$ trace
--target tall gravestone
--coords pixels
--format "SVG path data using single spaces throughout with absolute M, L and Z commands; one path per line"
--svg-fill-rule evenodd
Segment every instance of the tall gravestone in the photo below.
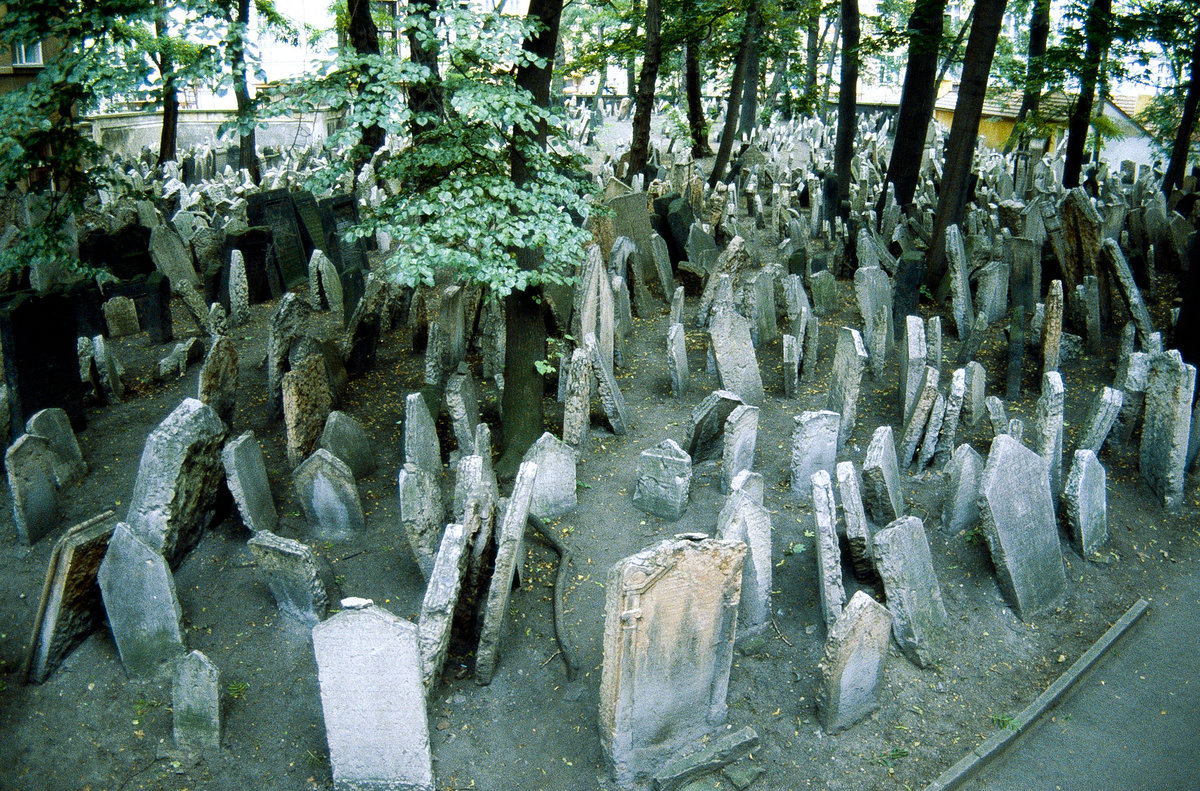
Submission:
M 892 618 L 888 610 L 863 591 L 857 591 L 829 631 L 822 660 L 819 665 L 821 680 L 816 697 L 818 714 L 823 727 L 828 732 L 833 733 L 844 730 L 872 713 L 877 706 L 876 690 L 881 679 L 891 632 Z
M 791 454 L 791 492 L 806 502 L 812 495 L 811 475 L 821 469 L 831 476 L 835 468 L 840 420 L 839 413 L 827 411 L 808 411 L 794 417 Z
M 724 724 L 727 710 L 726 699 L 737 621 L 745 544 L 688 535 L 667 540 L 618 562 L 609 573 L 606 589 L 603 665 L 600 689 L 600 743 L 620 786 L 627 787 L 667 759 Z

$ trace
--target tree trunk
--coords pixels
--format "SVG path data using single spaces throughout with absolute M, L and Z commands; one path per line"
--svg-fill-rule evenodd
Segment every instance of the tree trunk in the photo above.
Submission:
M 408 38 L 413 63 L 428 69 L 429 75 L 427 80 L 414 82 L 408 89 L 409 108 L 413 116 L 409 124 L 410 134 L 415 141 L 419 135 L 436 127 L 436 117 L 441 116 L 442 96 L 438 66 L 438 51 L 433 16 L 439 6 L 437 0 L 409 0 L 410 13 L 420 22 L 420 27 L 409 31 Z M 369 0 L 356 0 L 363 5 L 370 5 Z
M 631 177 L 637 173 L 646 173 L 645 184 L 651 181 L 647 170 L 650 128 L 653 111 L 656 83 L 661 59 L 661 43 L 660 36 L 662 15 L 661 0 L 646 0 L 646 43 L 636 97 L 635 110 L 632 127 L 632 141 L 627 175 Z
M 177 85 L 175 80 L 173 60 L 168 47 L 163 47 L 158 54 L 158 68 L 163 80 L 161 99 L 163 111 L 159 153 L 157 164 L 161 166 L 165 162 L 175 160 L 177 153 L 177 136 L 179 109 Z M 155 5 L 157 9 L 155 20 L 156 35 L 161 41 L 167 34 L 167 22 L 164 0 L 156 0 Z
M 252 182 L 257 185 L 261 182 L 261 174 L 256 151 L 256 135 L 253 126 L 246 127 L 253 114 L 253 104 L 249 94 L 247 67 L 244 44 L 245 36 L 249 25 L 251 0 L 238 0 L 236 23 L 238 30 L 230 39 L 229 54 L 234 81 L 234 91 L 239 122 L 244 127 L 240 133 L 239 148 L 239 167 L 247 171 Z
M 1081 86 L 1078 98 L 1069 119 L 1063 175 L 1063 186 L 1069 189 L 1079 186 L 1084 154 L 1102 56 L 1107 47 L 1111 15 L 1111 0 L 1092 0 L 1088 10 L 1086 25 L 1086 40 L 1083 69 L 1080 75 Z
M 1163 183 L 1163 192 L 1169 200 L 1174 188 L 1182 184 L 1197 116 L 1198 105 L 1200 105 L 1200 23 L 1194 33 L 1196 37 L 1191 55 L 1190 80 L 1184 103 L 1183 112 L 1173 145 L 1171 155 Z
M 834 65 L 838 51 L 838 45 L 842 36 L 841 26 L 842 22 L 840 13 L 835 19 L 833 37 L 830 43 L 829 54 L 826 64 L 826 77 L 819 105 L 820 116 L 824 122 L 828 124 L 829 93 L 833 80 Z
M 971 27 L 972 21 L 974 17 L 974 5 L 960 27 L 955 39 L 946 57 L 943 61 L 935 81 L 935 86 L 939 87 L 945 79 L 947 73 L 957 57 L 963 41 Z
M 606 86 L 608 65 L 606 60 L 601 54 L 596 90 L 592 103 L 591 127 L 598 128 L 603 125 L 603 115 L 604 103 L 603 94 Z M 605 26 L 598 26 L 598 40 L 605 41 Z
M 790 60 L 790 48 L 784 50 L 780 58 L 773 63 L 774 72 L 765 100 L 765 105 L 773 111 L 782 109 L 785 113 L 786 117 L 790 118 L 790 111 L 779 98 L 787 81 L 786 76 Z
M 360 55 L 378 55 L 380 51 L 378 31 L 371 14 L 371 0 L 348 0 L 348 38 L 353 49 Z M 360 142 L 354 155 L 354 171 L 356 175 L 368 163 L 375 152 L 383 145 L 385 133 L 382 127 L 376 123 L 362 128 Z M 357 87 L 360 95 L 366 92 L 369 84 L 366 79 L 361 79 Z M 417 59 L 414 51 L 413 60 Z
M 801 113 L 812 113 L 816 108 L 816 97 L 817 91 L 820 47 L 825 31 L 820 28 L 820 6 L 816 4 L 809 4 L 809 15 L 806 21 L 806 43 L 803 102 L 799 109 Z
M 922 163 L 928 127 L 937 93 L 935 78 L 942 35 L 945 0 L 919 0 L 908 22 L 909 44 L 907 64 L 891 156 L 885 181 L 895 185 L 896 199 L 902 208 L 907 208 L 912 202 Z M 886 189 L 879 197 L 877 215 L 881 218 L 886 200 Z
M 742 96 L 739 127 L 739 133 L 744 137 L 748 137 L 757 125 L 758 107 L 758 87 L 761 75 L 760 48 L 757 37 L 750 50 Z
M 502 402 L 504 453 L 496 465 L 497 474 L 507 477 L 514 474 L 525 452 L 543 432 L 543 378 L 534 364 L 546 356 L 546 329 L 539 288 L 514 292 L 505 297 L 506 347 Z M 537 34 L 524 42 L 523 49 L 540 59 L 543 65 L 525 64 L 517 68 L 516 85 L 530 91 L 535 102 L 544 107 L 549 105 L 553 58 L 558 37 L 563 0 L 531 0 L 527 16 L 541 22 L 542 26 Z M 521 186 L 535 176 L 516 146 L 511 153 L 511 173 L 514 184 Z M 542 251 L 536 248 L 522 247 L 515 250 L 517 265 L 523 269 L 537 269 L 542 261 Z M 545 146 L 547 131 L 544 125 L 534 129 L 514 130 L 516 134 L 534 138 Z
M 738 127 L 742 94 L 750 52 L 758 32 L 760 13 L 760 0 L 752 0 L 745 19 L 745 23 L 733 72 L 727 106 L 726 115 L 719 146 L 708 186 L 713 187 L 720 182 L 731 155 L 733 142 Z
M 926 281 L 935 285 L 944 273 L 945 233 L 947 226 L 960 223 L 965 204 L 989 73 L 1003 19 L 1007 0 L 977 0 L 974 9 L 974 19 L 964 58 L 962 78 L 949 138 L 945 148 L 945 159 L 936 215 L 932 247 L 926 273 Z
M 834 168 L 838 186 L 838 213 L 844 216 L 844 208 L 849 199 L 850 191 L 851 169 L 856 121 L 856 97 L 859 65 L 858 50 L 860 33 L 858 0 L 841 0 L 840 9 L 842 37 L 841 60 L 841 74 L 837 128 L 834 159 Z
M 699 49 L 701 45 L 697 37 L 686 42 L 685 51 L 685 86 L 687 98 L 688 119 L 692 142 L 692 157 L 699 158 L 714 156 L 709 141 L 709 127 L 704 113 L 701 89 L 701 78 L 699 62 Z
M 1027 56 L 1028 62 L 1022 101 L 1013 130 L 1005 144 L 1003 152 L 1008 154 L 1018 142 L 1022 150 L 1027 147 L 1030 136 L 1024 126 L 1030 115 L 1036 115 L 1045 79 L 1043 59 L 1046 51 L 1049 29 L 1050 0 L 1034 0 L 1030 21 L 1030 36 Z
M 636 78 L 636 61 L 634 56 L 630 55 L 626 61 L 626 95 L 632 97 L 635 95 L 637 87 Z M 631 10 L 631 17 L 633 21 L 631 29 L 631 38 L 636 40 L 638 33 L 638 21 L 641 16 L 641 0 L 634 0 Z

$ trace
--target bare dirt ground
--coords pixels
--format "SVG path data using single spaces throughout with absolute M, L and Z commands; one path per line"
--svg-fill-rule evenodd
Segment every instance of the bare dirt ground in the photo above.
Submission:
M 1000 595 L 985 545 L 978 537 L 941 531 L 942 473 L 904 475 L 906 510 L 924 520 L 949 617 L 950 647 L 933 669 L 919 670 L 894 649 L 889 651 L 877 714 L 839 736 L 823 734 L 813 704 L 825 629 L 819 611 L 810 509 L 795 503 L 787 488 L 792 416 L 825 407 L 835 332 L 823 330 L 819 377 L 796 399 L 784 399 L 779 340 L 757 349 L 768 396 L 761 412 L 755 469 L 763 473 L 774 526 L 774 622 L 764 635 L 738 644 L 729 687 L 729 727 L 753 726 L 763 746 L 739 766 L 763 770 L 752 789 L 919 789 L 1026 705 L 1140 596 L 1154 600 L 1200 558 L 1196 480 L 1189 480 L 1183 512 L 1165 516 L 1138 475 L 1136 448 L 1107 445 L 1100 456 L 1108 471 L 1109 554 L 1106 563 L 1087 563 L 1063 540 L 1069 592 L 1059 607 L 1027 624 L 1017 619 Z M 213 527 L 175 575 L 189 647 L 205 652 L 222 671 L 224 726 L 221 750 L 196 761 L 172 750 L 169 680 L 130 682 L 125 677 L 109 634 L 97 632 L 42 686 L 24 686 L 18 677 L 55 533 L 30 548 L 19 545 L 11 527 L 0 534 L 0 789 L 326 789 L 332 785 L 311 643 L 307 630 L 277 614 L 271 595 L 255 574 L 239 518 L 233 514 Z M 475 685 L 469 645 L 453 646 L 442 683 L 429 693 L 427 708 L 438 789 L 561 790 L 608 788 L 597 728 L 605 577 L 614 562 L 676 532 L 713 532 L 722 498 L 716 466 L 698 468 L 687 513 L 673 524 L 640 512 L 631 503 L 638 453 L 668 437 L 684 444 L 690 410 L 719 383 L 705 371 L 704 334 L 687 325 L 692 387 L 681 400 L 671 397 L 665 357 L 666 305 L 655 316 L 636 319 L 619 380 L 635 418 L 634 430 L 617 438 L 594 423 L 590 447 L 579 465 L 579 507 L 551 525 L 575 557 L 564 597 L 568 634 L 580 656 L 580 676 L 568 684 L 554 637 L 552 599 L 557 556 L 532 540 L 505 628 L 499 665 L 490 687 Z M 414 622 L 425 587 L 397 518 L 395 473 L 401 463 L 404 395 L 421 388 L 423 365 L 406 327 L 385 334 L 376 369 L 353 381 L 339 407 L 365 424 L 379 453 L 379 471 L 358 482 L 368 523 L 366 532 L 338 545 L 311 540 L 292 489 L 281 424 L 266 422 L 264 353 L 271 304 L 255 306 L 252 323 L 233 330 L 242 373 L 233 434 L 253 429 L 264 449 L 285 536 L 306 540 L 332 562 L 341 596 L 362 596 Z M 63 530 L 111 506 L 121 515 L 133 486 L 144 438 L 184 397 L 195 396 L 198 367 L 169 384 L 151 382 L 150 369 L 170 347 L 152 347 L 145 333 L 115 343 L 134 386 L 125 404 L 93 409 L 79 439 L 91 470 L 62 508 Z M 1112 380 L 1116 351 L 1111 331 L 1103 354 L 1064 365 L 1068 451 L 1096 390 Z M 884 422 L 899 427 L 895 365 L 881 381 L 865 378 L 856 427 L 841 458 L 861 463 L 872 431 Z M 988 371 L 989 395 L 1001 389 L 1006 355 L 998 329 L 977 357 Z M 1033 359 L 1027 357 L 1023 398 L 1007 404 L 1010 414 L 1032 423 L 1037 384 Z M 840 309 L 822 327 L 861 326 L 850 281 L 839 281 Z M 985 456 L 992 436 L 986 421 L 959 434 Z M 483 387 L 485 416 L 498 432 L 494 389 Z M 695 789 L 734 789 L 730 778 L 711 774 Z M 848 564 L 843 570 L 849 593 L 861 588 L 882 599 L 883 591 L 855 581 Z M 1160 327 L 1171 303 L 1169 291 L 1151 308 Z M 549 384 L 547 430 L 561 429 Z M 953 361 L 959 345 L 948 333 L 944 359 Z M 946 310 L 925 301 L 923 315 Z M 180 314 L 179 330 L 196 332 Z M 479 355 L 468 358 L 479 374 Z

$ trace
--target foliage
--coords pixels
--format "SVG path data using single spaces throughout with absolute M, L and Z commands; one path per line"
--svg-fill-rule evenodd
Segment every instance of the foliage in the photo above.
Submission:
M 384 266 L 390 277 L 406 285 L 433 284 L 436 273 L 446 270 L 459 280 L 480 282 L 500 296 L 542 283 L 567 283 L 589 235 L 573 220 L 588 214 L 587 198 L 574 174 L 580 172 L 580 163 L 563 149 L 563 117 L 537 105 L 530 94 L 513 85 L 514 69 L 536 61 L 521 45 L 532 29 L 525 19 L 455 7 L 435 13 L 429 34 L 437 36 L 446 69 L 441 83 L 443 102 L 439 112 L 422 119 L 432 125 L 415 140 L 375 162 L 375 177 L 389 189 L 380 205 L 366 208 L 362 222 L 349 233 L 359 238 L 385 231 L 395 246 Z M 343 125 L 325 141 L 330 166 L 316 172 L 310 187 L 323 194 L 352 178 L 353 150 L 361 144 L 363 129 L 377 124 L 396 140 L 406 136 L 412 112 L 402 98 L 409 88 L 433 80 L 428 68 L 390 53 L 363 56 L 345 49 L 314 78 L 283 84 L 268 100 L 273 112 L 308 111 L 322 106 L 343 115 Z M 537 270 L 519 269 L 513 254 L 521 247 L 540 249 L 545 260 Z M 518 187 L 511 178 L 511 162 L 514 155 L 522 155 L 535 177 Z M 397 18 L 396 25 L 404 33 L 423 22 L 417 16 Z M 552 145 L 543 150 L 532 130 L 547 129 Z

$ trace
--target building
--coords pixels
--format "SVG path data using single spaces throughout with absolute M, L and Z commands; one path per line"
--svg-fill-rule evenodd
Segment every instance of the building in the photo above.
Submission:
M 45 64 L 60 50 L 60 46 L 52 40 L 25 43 L 20 42 L 11 47 L 0 45 L 0 95 L 22 87 L 35 79 Z

